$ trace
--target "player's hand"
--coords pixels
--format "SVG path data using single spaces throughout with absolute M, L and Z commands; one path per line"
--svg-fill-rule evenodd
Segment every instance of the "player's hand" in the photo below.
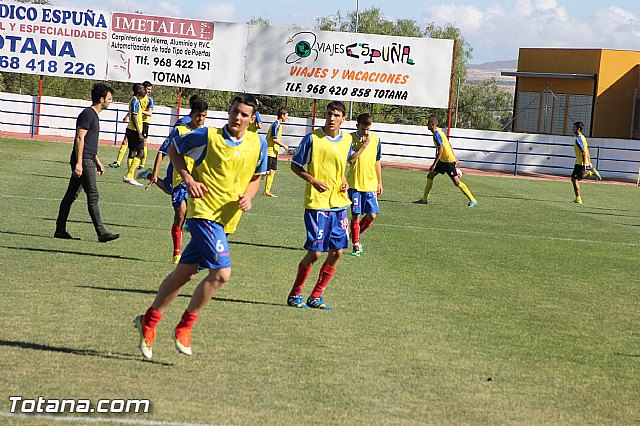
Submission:
M 429 167 L 429 171 L 433 171 L 435 169 L 435 165 L 433 164 Z
M 361 140 L 363 144 L 365 147 L 368 146 L 368 145 L 370 141 L 370 137 L 369 135 L 365 135 L 361 137 Z
M 457 158 L 455 162 L 458 167 L 460 167 L 460 162 Z
M 247 211 L 251 209 L 252 207 L 252 202 L 251 198 L 250 198 L 244 194 L 239 194 L 239 207 L 241 211 Z
M 349 188 L 348 183 L 345 177 L 343 177 L 343 180 L 340 189 L 341 192 L 346 192 L 348 189 Z
M 326 191 L 330 189 L 330 187 L 325 183 L 314 179 L 311 183 L 314 188 L 321 193 Z
M 377 195 L 379 196 L 383 194 L 383 187 L 381 183 L 378 186 Z
M 204 183 L 199 182 L 195 181 L 190 181 L 192 182 L 186 183 L 188 192 L 190 197 L 195 198 L 201 198 L 204 194 L 208 192 L 208 189 Z
M 77 163 L 72 174 L 74 177 L 78 178 L 82 176 L 83 172 L 83 167 L 81 162 L 80 162 L 78 163 Z
M 152 174 L 149 178 L 149 182 L 145 188 L 145 190 L 148 190 L 153 184 L 157 182 L 158 178 L 156 174 Z
M 102 175 L 105 171 L 105 169 L 104 165 L 100 162 L 98 162 L 100 161 L 96 162 L 97 172 L 98 175 Z

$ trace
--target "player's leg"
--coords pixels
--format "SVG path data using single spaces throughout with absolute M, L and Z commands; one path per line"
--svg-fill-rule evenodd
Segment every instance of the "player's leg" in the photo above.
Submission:
M 307 251 L 307 252 L 298 265 L 296 276 L 294 282 L 287 299 L 287 305 L 298 308 L 308 308 L 302 297 L 302 294 L 305 283 L 315 263 L 321 256 L 323 252 L 317 251 Z
M 177 202 L 173 202 L 174 210 L 174 221 L 171 229 L 171 233 L 173 245 L 173 256 L 172 260 L 175 265 L 180 261 L 181 255 L 181 250 L 183 233 L 182 229 L 186 219 L 187 206 L 186 199 L 186 194 L 182 197 L 173 197 Z
M 584 170 L 582 165 L 576 164 L 571 175 L 571 180 L 575 196 L 574 202 L 578 204 L 582 204 L 579 181 L 583 178 L 584 174 Z
M 56 221 L 56 229 L 54 233 L 54 238 L 67 239 L 74 239 L 67 231 L 66 226 L 71 207 L 73 203 L 77 198 L 81 189 L 81 183 L 80 179 L 72 176 L 69 181 L 67 189 L 61 201 L 58 214 Z M 72 171 L 74 166 L 72 164 Z
M 307 300 L 307 307 L 328 310 L 332 309 L 326 305 L 323 296 L 324 291 L 334 274 L 338 264 L 343 254 L 343 249 L 348 247 L 349 244 L 347 231 L 348 225 L 347 208 L 340 211 L 332 211 L 328 213 L 331 219 L 331 223 L 328 246 L 328 255 L 320 270 L 319 276 L 315 286 L 310 296 Z
M 155 329 L 157 324 L 161 319 L 168 306 L 175 300 L 186 283 L 194 277 L 197 271 L 198 263 L 193 264 L 180 264 L 164 279 L 159 288 L 154 301 L 145 314 L 136 316 L 133 323 L 139 332 L 139 349 L 146 358 L 152 358 L 152 344 L 155 339 L 156 334 Z
M 181 320 L 176 327 L 174 336 L 176 349 L 181 353 L 191 356 L 191 330 L 197 318 L 201 311 L 223 285 L 231 278 L 231 262 L 227 238 L 222 225 L 208 220 L 190 219 L 189 224 L 192 235 L 192 239 L 183 256 L 184 262 L 190 262 L 198 257 L 200 266 L 209 270 L 208 274 L 198 285 L 194 292 L 189 304 L 183 314 Z
M 119 168 L 124 157 L 127 151 L 128 145 L 128 137 L 126 132 L 121 145 L 118 152 L 117 159 L 117 160 L 110 164 L 110 167 L 115 168 Z
M 377 194 L 374 192 L 366 192 L 366 200 L 364 204 L 364 212 L 365 214 L 363 218 L 360 222 L 360 232 L 361 234 L 367 230 L 372 224 L 380 210 L 379 205 L 377 198 Z
M 363 193 L 358 191 L 355 189 L 349 189 L 348 194 L 351 201 L 351 223 L 350 221 L 351 238 L 353 245 L 351 256 L 360 256 L 361 252 L 360 241 L 360 220 L 362 212 L 362 205 L 364 200 Z
M 428 204 L 428 199 L 433 186 L 433 184 L 434 178 L 438 175 L 438 171 L 432 170 L 427 174 L 427 179 L 424 190 L 423 195 L 420 199 L 414 202 L 414 203 L 419 204 Z
M 271 191 L 273 183 L 277 169 L 277 158 L 273 157 L 267 157 L 268 167 L 268 172 L 265 179 L 265 189 L 263 195 L 272 197 L 276 197 Z
M 82 187 L 86 195 L 88 211 L 95 229 L 99 242 L 108 242 L 119 238 L 119 234 L 110 233 L 106 231 L 102 223 L 99 205 L 99 193 L 97 187 L 97 170 L 95 162 L 91 160 L 83 160 L 83 173 L 80 179 Z
M 148 143 L 147 143 L 149 132 L 149 122 L 143 122 L 143 138 L 144 136 L 143 145 L 143 154 L 139 168 L 144 169 L 146 162 L 148 151 Z
M 458 187 L 468 199 L 468 207 L 476 207 L 478 203 L 471 192 L 466 185 L 460 179 L 454 170 L 452 174 L 449 174 L 449 176 L 456 187 Z

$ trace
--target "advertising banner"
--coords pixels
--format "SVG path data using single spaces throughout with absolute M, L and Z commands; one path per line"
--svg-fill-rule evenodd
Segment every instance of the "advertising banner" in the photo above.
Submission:
M 361 34 L 250 26 L 249 33 L 247 63 L 251 64 L 247 74 L 247 92 L 324 99 L 333 99 L 401 105 L 447 108 L 448 104 L 453 46 L 453 40 L 428 39 Z
M 79 78 L 102 79 L 106 78 L 107 48 L 110 13 L 92 10 L 77 10 L 54 6 L 37 6 L 19 3 L 0 3 L 0 70 L 10 72 Z
M 111 16 L 111 32 L 108 50 L 108 69 L 107 76 L 108 80 L 141 82 L 147 79 L 155 84 L 182 87 L 193 87 L 209 89 L 211 85 L 211 74 L 213 69 L 211 60 L 215 35 L 215 22 L 114 12 Z

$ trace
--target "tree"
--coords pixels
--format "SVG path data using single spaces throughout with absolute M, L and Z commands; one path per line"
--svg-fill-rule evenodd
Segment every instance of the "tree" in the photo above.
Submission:
M 479 83 L 475 83 L 465 84 L 461 89 L 455 116 L 454 123 L 456 127 L 465 128 L 470 128 L 482 130 L 501 130 L 506 124 L 510 122 L 512 114 L 513 95 L 499 87 L 495 78 Z
M 455 66 L 455 81 L 465 82 L 467 74 L 467 63 L 472 57 L 472 48 L 466 41 L 462 35 L 460 29 L 449 23 L 443 27 L 437 26 L 433 21 L 425 25 L 424 35 L 430 38 L 439 39 L 445 39 L 456 40 L 456 49 L 455 53 L 456 57 Z
M 252 17 L 248 22 L 247 20 L 247 24 L 251 25 L 260 26 L 270 26 L 270 21 L 267 19 L 260 17 Z

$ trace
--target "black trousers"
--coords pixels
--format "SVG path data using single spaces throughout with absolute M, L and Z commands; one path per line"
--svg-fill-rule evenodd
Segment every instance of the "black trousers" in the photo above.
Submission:
M 105 234 L 106 232 L 101 220 L 100 210 L 98 205 L 99 197 L 97 186 L 97 168 L 95 160 L 87 159 L 83 159 L 82 163 L 83 167 L 83 172 L 81 177 L 77 177 L 71 176 L 67 190 L 60 204 L 58 215 L 56 222 L 56 232 L 66 232 L 66 225 L 72 204 L 77 198 L 81 189 L 85 192 L 87 199 L 88 211 L 98 236 Z M 75 167 L 75 163 L 71 163 L 72 174 Z

